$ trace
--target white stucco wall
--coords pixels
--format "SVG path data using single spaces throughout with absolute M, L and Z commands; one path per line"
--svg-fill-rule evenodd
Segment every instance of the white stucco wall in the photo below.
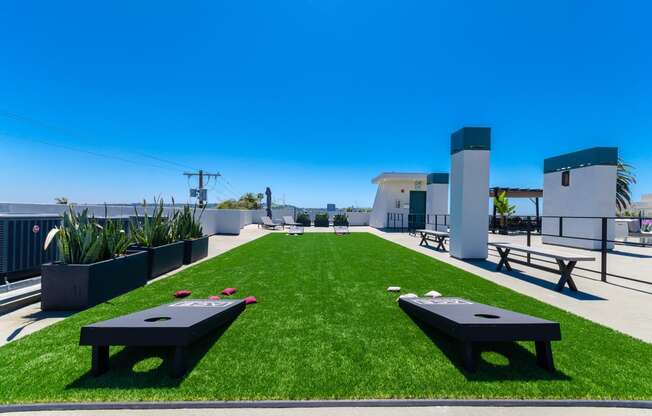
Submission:
M 429 223 L 425 225 L 427 229 L 435 229 L 434 221 L 435 222 L 433 215 L 439 215 L 437 225 L 438 230 L 443 231 L 448 227 L 443 225 L 444 221 L 443 215 L 448 214 L 448 202 L 449 184 L 432 183 L 427 185 L 426 208 L 426 214 L 431 216 Z
M 616 209 L 616 183 L 617 167 L 613 166 L 595 165 L 570 170 L 570 185 L 566 187 L 561 185 L 562 172 L 553 172 L 544 174 L 544 191 L 542 229 L 542 234 L 559 234 L 559 218 L 545 218 L 551 216 L 615 217 Z M 563 235 L 568 236 L 601 239 L 602 233 L 601 219 L 563 218 Z M 601 249 L 601 242 L 545 236 L 542 237 L 543 243 L 590 249 Z M 610 219 L 608 223 L 608 240 L 614 240 L 614 220 Z M 608 248 L 613 248 L 613 243 L 609 243 Z
M 425 185 L 422 183 L 418 190 L 415 184 L 415 180 L 391 180 L 379 184 L 373 206 L 369 221 L 369 225 L 376 228 L 383 228 L 387 227 L 387 212 L 398 213 L 403 213 L 404 221 L 403 227 L 407 227 L 409 207 L 410 190 L 416 190 L 425 191 Z M 397 202 L 399 207 L 397 209 Z
M 489 160 L 490 152 L 485 150 L 464 150 L 451 155 L 450 198 L 450 226 L 451 230 L 450 249 L 451 256 L 462 259 L 485 259 L 488 254 L 488 200 L 487 191 L 489 187 Z

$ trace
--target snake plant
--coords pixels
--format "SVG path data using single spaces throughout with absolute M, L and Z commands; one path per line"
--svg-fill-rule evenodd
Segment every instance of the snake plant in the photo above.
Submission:
M 63 215 L 61 226 L 53 228 L 47 235 L 44 245 L 45 251 L 56 238 L 60 260 L 65 264 L 88 264 L 110 259 L 120 255 L 124 254 L 131 241 L 120 224 L 108 219 L 103 227 L 97 223 L 94 217 L 89 217 L 87 208 L 78 213 L 71 205 Z

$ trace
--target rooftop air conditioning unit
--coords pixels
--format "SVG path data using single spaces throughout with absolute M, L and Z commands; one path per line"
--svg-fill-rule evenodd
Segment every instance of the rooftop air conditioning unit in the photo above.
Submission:
M 57 214 L 0 214 L 0 276 L 17 276 L 21 277 L 40 272 L 41 264 L 57 260 L 57 251 L 56 244 L 51 244 L 47 251 L 43 250 L 45 239 L 50 230 L 61 223 L 61 217 Z

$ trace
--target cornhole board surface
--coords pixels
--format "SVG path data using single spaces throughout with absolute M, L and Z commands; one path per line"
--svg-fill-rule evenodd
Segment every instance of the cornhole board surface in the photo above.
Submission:
M 536 347 L 537 363 L 549 371 L 555 371 L 550 342 L 554 340 L 561 340 L 561 335 L 559 323 L 491 306 L 473 302 L 462 298 L 444 297 L 436 298 L 399 298 L 399 305 L 406 313 L 431 327 L 449 335 L 463 343 L 464 366 L 469 371 L 475 371 L 477 362 L 475 343 L 484 342 L 534 341 Z
M 153 347 L 166 346 L 175 347 L 173 371 L 174 377 L 181 377 L 185 372 L 185 350 L 194 342 L 236 318 L 246 307 L 243 299 L 223 300 L 190 300 L 186 299 L 89 325 L 82 327 L 80 337 L 80 345 L 92 345 L 92 374 L 97 376 L 107 371 L 109 362 L 109 345 Z

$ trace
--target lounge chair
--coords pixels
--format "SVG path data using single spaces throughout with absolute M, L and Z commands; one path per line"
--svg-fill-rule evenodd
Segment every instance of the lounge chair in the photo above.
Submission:
M 262 227 L 266 229 L 278 229 L 278 227 L 284 228 L 282 224 L 278 224 L 273 222 L 272 219 L 266 216 L 262 216 L 264 217 L 261 217 Z
M 295 222 L 292 216 L 282 216 L 284 225 L 289 226 L 301 226 L 302 224 Z

